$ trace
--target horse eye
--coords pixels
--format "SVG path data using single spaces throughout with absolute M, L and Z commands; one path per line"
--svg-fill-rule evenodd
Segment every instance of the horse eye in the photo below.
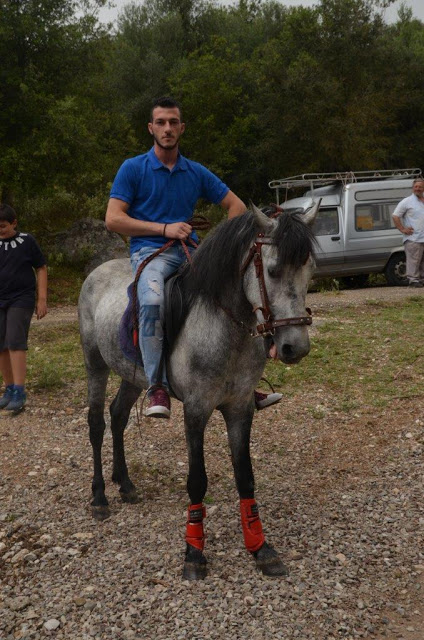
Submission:
M 278 270 L 274 267 L 270 267 L 269 269 L 268 267 L 268 274 L 270 277 L 275 279 L 280 277 L 280 271 Z

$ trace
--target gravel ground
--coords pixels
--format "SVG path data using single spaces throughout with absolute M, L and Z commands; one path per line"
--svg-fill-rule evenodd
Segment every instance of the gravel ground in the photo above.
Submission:
M 105 476 L 112 515 L 105 522 L 92 521 L 89 508 L 92 465 L 86 424 L 85 389 L 81 383 L 78 403 L 64 392 L 53 397 L 32 396 L 26 411 L 12 419 L 0 414 L 1 461 L 0 466 L 0 640 L 37 639 L 52 636 L 58 639 L 229 640 L 247 639 L 320 640 L 367 638 L 423 640 L 424 536 L 423 477 L 424 422 L 421 398 L 394 402 L 389 410 L 366 406 L 350 415 L 336 412 L 337 400 L 317 386 L 302 390 L 276 407 L 256 414 L 251 442 L 258 501 L 267 538 L 281 554 L 290 569 L 290 577 L 275 579 L 260 576 L 243 546 L 237 500 L 224 424 L 218 412 L 212 416 L 206 436 L 206 460 L 209 476 L 206 554 L 210 563 L 207 580 L 193 584 L 181 579 L 187 499 L 185 485 L 187 468 L 181 406 L 174 402 L 172 421 L 138 421 L 134 411 L 126 437 L 127 461 L 142 501 L 136 505 L 122 504 L 111 480 L 111 438 L 108 430 L 104 445 Z M 364 302 L 368 298 L 394 300 L 412 294 L 405 289 L 383 288 L 333 294 L 310 294 L 308 303 L 316 310 Z M 55 310 L 44 320 L 51 322 L 75 322 L 75 308 Z M 314 420 L 307 408 L 319 405 L 326 413 L 322 420 Z

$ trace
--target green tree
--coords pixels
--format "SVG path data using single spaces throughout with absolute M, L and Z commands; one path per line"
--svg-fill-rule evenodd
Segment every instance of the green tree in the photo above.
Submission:
M 424 167 L 424 133 L 422 125 L 424 118 L 424 87 L 422 79 L 422 71 L 424 60 L 424 25 L 421 21 L 414 19 L 411 11 L 403 7 L 399 13 L 399 19 L 397 23 L 389 27 L 385 35 L 385 41 L 387 53 L 387 63 L 385 73 L 387 80 L 387 93 L 391 107 L 394 112 L 394 126 L 390 141 L 388 160 L 392 166 L 415 166 Z
M 0 187 L 3 199 L 13 197 L 27 215 L 46 216 L 49 208 L 51 225 L 104 207 L 110 181 L 124 158 L 149 149 L 151 142 L 146 123 L 153 98 L 170 93 L 181 100 L 187 129 L 182 142 L 183 152 L 212 169 L 245 199 L 268 201 L 268 180 L 300 172 L 377 168 L 422 164 L 424 99 L 421 71 L 424 59 L 424 25 L 403 8 L 395 25 L 385 25 L 379 11 L 394 0 L 321 0 L 316 6 L 291 8 L 275 0 L 242 0 L 229 6 L 209 0 L 149 0 L 130 2 L 121 14 L 116 34 L 107 33 L 97 22 L 96 11 L 106 0 L 0 0 L 0 141 Z
M 230 181 L 231 187 L 238 192 L 245 193 L 243 174 L 251 176 L 248 165 L 248 148 L 255 143 L 256 117 L 251 111 L 249 106 L 250 76 L 250 64 L 240 57 L 237 47 L 229 45 L 223 38 L 217 37 L 201 52 L 194 53 L 182 62 L 170 84 L 173 94 L 179 98 L 184 108 L 184 117 L 187 127 L 182 143 L 185 153 L 197 161 L 201 162 L 221 177 Z
M 323 0 L 316 9 L 295 9 L 287 13 L 281 23 L 280 33 L 256 52 L 257 85 L 261 88 L 256 109 L 260 108 L 259 100 L 265 105 L 261 125 L 259 156 L 264 158 L 264 175 L 267 179 L 311 171 L 327 171 L 350 169 L 380 168 L 386 166 L 394 124 L 394 112 L 388 100 L 386 73 L 387 50 L 383 37 L 387 29 L 373 3 L 365 0 Z
M 0 56 L 3 62 L 0 68 L 0 133 L 2 152 L 0 159 L 0 183 L 3 199 L 26 198 L 50 188 L 85 188 L 89 191 L 99 184 L 100 170 L 96 163 L 114 136 L 128 129 L 126 122 L 113 121 L 102 108 L 101 83 L 97 82 L 98 70 L 103 63 L 108 38 L 96 23 L 95 11 L 105 0 L 81 3 L 67 0 L 44 0 L 43 4 L 35 0 L 2 0 L 0 16 Z M 86 13 L 76 18 L 76 11 L 85 7 Z

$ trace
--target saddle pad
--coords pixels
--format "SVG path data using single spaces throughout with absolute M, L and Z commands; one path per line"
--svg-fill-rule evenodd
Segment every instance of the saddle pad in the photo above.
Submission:
M 131 283 L 127 289 L 128 303 L 119 325 L 119 340 L 121 349 L 125 357 L 132 362 L 138 365 L 142 366 L 142 358 L 140 349 L 138 344 L 135 346 L 133 342 L 133 333 L 134 325 L 132 316 L 133 294 L 133 283 Z
M 166 343 L 168 351 L 171 351 L 173 345 L 179 333 L 187 313 L 187 303 L 184 299 L 183 293 L 180 285 L 185 274 L 189 267 L 189 265 L 186 261 L 180 268 L 165 281 L 165 327 Z

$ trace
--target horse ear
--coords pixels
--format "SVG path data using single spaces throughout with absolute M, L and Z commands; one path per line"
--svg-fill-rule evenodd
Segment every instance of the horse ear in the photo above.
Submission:
M 250 202 L 249 207 L 253 214 L 257 222 L 262 231 L 266 234 L 271 234 L 276 224 L 267 216 L 251 201 Z
M 315 220 L 316 217 L 319 209 L 320 205 L 322 199 L 320 198 L 319 200 L 314 202 L 312 206 L 308 209 L 305 212 L 302 216 L 302 220 L 306 225 L 311 226 Z

